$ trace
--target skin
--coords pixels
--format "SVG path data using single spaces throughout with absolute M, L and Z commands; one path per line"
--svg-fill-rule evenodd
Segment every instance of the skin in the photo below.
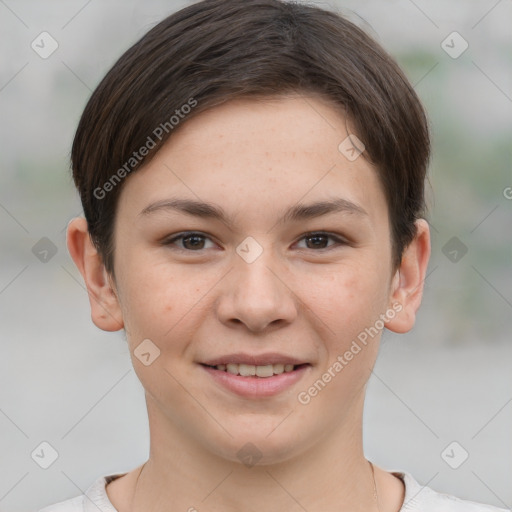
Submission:
M 105 331 L 125 329 L 135 371 L 145 389 L 150 429 L 150 456 L 135 487 L 141 466 L 107 485 L 107 494 L 119 512 L 147 510 L 200 510 L 231 512 L 241 510 L 376 511 L 370 465 L 363 455 L 362 416 L 366 386 L 377 355 L 380 332 L 306 405 L 299 403 L 297 393 L 308 389 L 350 346 L 357 336 L 396 304 L 402 308 L 384 327 L 400 334 L 412 329 L 420 302 L 430 250 L 429 228 L 425 220 L 417 220 L 417 236 L 405 250 L 400 268 L 393 270 L 390 229 L 386 199 L 375 168 L 362 156 L 351 163 L 337 148 L 347 136 L 347 124 L 341 112 L 322 98 L 311 95 L 232 101 L 185 121 L 152 161 L 127 179 L 120 196 L 115 227 L 115 280 L 108 275 L 88 236 L 86 219 L 76 217 L 68 227 L 68 248 L 88 287 L 93 322 Z M 312 364 L 298 383 L 274 397 L 245 399 L 218 386 L 197 362 L 232 352 L 263 353 L 268 351 L 289 354 Z M 223 221 L 162 209 L 146 215 L 140 212 L 153 202 L 177 197 L 205 201 L 221 206 L 234 219 L 231 227 Z M 357 204 L 365 213 L 343 211 L 301 221 L 276 223 L 288 207 L 339 197 Z M 374 467 L 380 511 L 399 511 L 405 491 L 400 480 L 381 468 Z M 146 367 L 133 353 L 143 339 L 149 339 L 160 349 L 160 356 Z M 248 235 L 255 239 L 264 252 L 249 264 L 234 250 Z M 257 464 L 249 468 L 240 463 L 236 453 L 250 441 L 263 455 Z M 185 231 L 200 232 L 199 248 L 182 239 L 166 246 L 160 241 Z M 319 248 L 306 235 L 320 230 L 345 239 L 346 243 L 321 236 Z

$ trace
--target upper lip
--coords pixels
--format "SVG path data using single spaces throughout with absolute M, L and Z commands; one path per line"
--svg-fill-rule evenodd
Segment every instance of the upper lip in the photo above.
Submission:
M 273 364 L 291 364 L 296 365 L 307 364 L 307 361 L 301 360 L 284 354 L 274 353 L 266 353 L 254 355 L 243 353 L 235 353 L 233 354 L 225 355 L 206 360 L 201 363 L 202 364 L 210 366 L 214 366 L 231 363 L 238 364 L 245 364 L 257 366 L 263 366 Z

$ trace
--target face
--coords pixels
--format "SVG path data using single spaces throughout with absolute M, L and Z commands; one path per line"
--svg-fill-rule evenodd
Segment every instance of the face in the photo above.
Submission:
M 235 100 L 185 122 L 148 165 L 128 178 L 120 196 L 115 225 L 115 252 L 116 292 L 136 372 L 146 391 L 151 421 L 163 423 L 212 453 L 236 461 L 238 451 L 248 442 L 255 444 L 267 463 L 281 461 L 305 451 L 329 436 L 354 427 L 360 420 L 365 387 L 376 357 L 380 333 L 386 320 L 398 313 L 392 299 L 393 278 L 389 221 L 386 200 L 375 169 L 362 157 L 350 160 L 338 148 L 348 135 L 346 119 L 326 101 L 312 96 L 259 100 Z

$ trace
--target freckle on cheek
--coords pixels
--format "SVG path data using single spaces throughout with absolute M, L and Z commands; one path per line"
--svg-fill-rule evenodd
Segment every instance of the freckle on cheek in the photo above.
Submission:
M 358 286 L 358 281 L 354 278 L 350 278 L 352 279 L 347 279 L 342 282 L 341 285 L 344 289 L 349 291 L 349 297 L 350 299 L 354 298 L 355 293 L 353 293 L 357 290 Z

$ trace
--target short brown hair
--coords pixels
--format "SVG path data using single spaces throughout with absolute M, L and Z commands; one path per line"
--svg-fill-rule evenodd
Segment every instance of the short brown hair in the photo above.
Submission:
M 415 220 L 424 214 L 424 183 L 430 152 L 428 124 L 424 110 L 414 90 L 396 63 L 382 47 L 355 25 L 340 15 L 314 6 L 277 0 L 204 0 L 184 8 L 161 21 L 123 54 L 99 84 L 86 105 L 75 135 L 71 154 L 73 177 L 79 191 L 91 238 L 109 272 L 113 277 L 114 231 L 116 207 L 125 178 L 150 160 L 178 126 L 199 113 L 234 98 L 273 97 L 288 93 L 317 93 L 343 108 L 357 136 L 365 145 L 365 157 L 375 165 L 387 200 L 391 226 L 394 267 L 398 266 L 404 249 L 416 234 Z M 143 147 L 150 148 L 144 155 L 133 153 Z

